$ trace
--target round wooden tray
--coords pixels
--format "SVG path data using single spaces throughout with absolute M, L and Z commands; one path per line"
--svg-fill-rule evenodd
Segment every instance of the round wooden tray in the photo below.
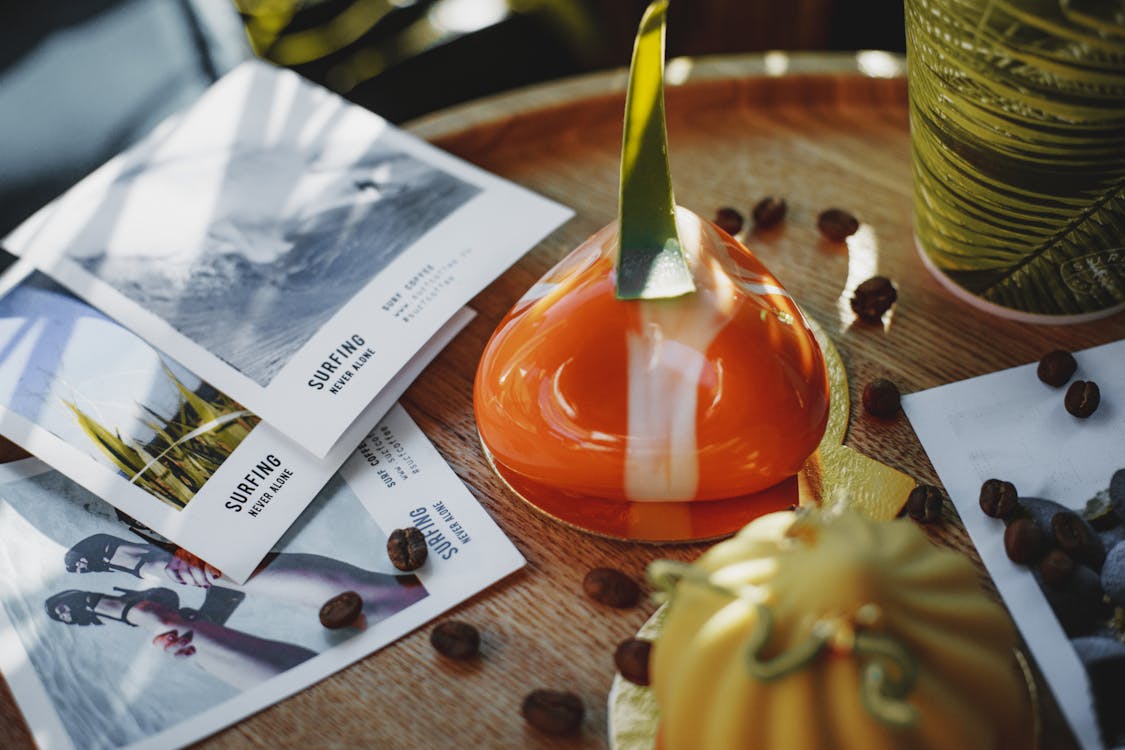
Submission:
M 419 119 L 407 129 L 480 166 L 574 208 L 577 214 L 471 302 L 480 315 L 428 368 L 403 398 L 407 409 L 528 560 L 528 569 L 459 607 L 451 616 L 474 623 L 483 631 L 483 656 L 478 664 L 460 666 L 434 653 L 425 627 L 362 662 L 202 743 L 204 747 L 317 746 L 399 746 L 418 740 L 438 746 L 604 748 L 613 645 L 635 632 L 655 608 L 651 604 L 623 612 L 597 606 L 581 594 L 584 573 L 600 564 L 615 567 L 641 580 L 654 548 L 596 537 L 550 521 L 524 503 L 514 502 L 489 467 L 477 441 L 472 408 L 472 380 L 485 341 L 507 310 L 551 266 L 615 216 L 625 78 L 621 70 L 497 96 Z M 852 404 L 868 380 L 885 375 L 909 392 L 1027 362 L 1054 348 L 1077 349 L 1125 337 L 1125 316 L 1070 327 L 1035 327 L 987 317 L 950 297 L 921 265 L 911 245 L 910 158 L 906 87 L 901 60 L 878 52 L 855 55 L 773 55 L 672 62 L 667 107 L 673 176 L 678 202 L 707 217 L 726 204 L 745 213 L 763 195 L 783 195 L 790 205 L 786 222 L 771 232 L 741 236 L 834 341 L 849 371 Z M 905 418 L 878 421 L 852 410 L 847 444 L 926 483 L 938 480 Z M 529 728 L 518 712 L 523 696 L 536 687 L 565 688 L 582 696 L 588 714 L 577 736 L 552 740 Z M 900 301 L 884 326 L 855 323 L 848 302 L 856 284 L 879 272 L 896 280 Z M 823 241 L 816 228 L 816 214 L 831 205 L 851 210 L 863 223 L 845 245 Z M 33 743 L 7 693 L 0 700 L 0 747 L 27 748 Z M 951 508 L 931 535 L 942 543 L 976 556 Z M 704 549 L 702 544 L 661 547 L 657 556 L 691 561 Z M 1049 746 L 1073 747 L 1063 729 L 1061 742 Z

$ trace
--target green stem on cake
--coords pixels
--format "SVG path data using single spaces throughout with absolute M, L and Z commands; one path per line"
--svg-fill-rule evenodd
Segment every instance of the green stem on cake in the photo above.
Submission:
M 672 298 L 695 292 L 694 282 L 678 236 L 675 220 L 675 205 L 670 175 L 663 92 L 663 75 L 667 0 L 657 0 L 648 7 L 642 19 L 636 38 L 626 99 L 622 152 L 619 210 L 619 244 L 616 268 L 616 297 L 624 300 Z

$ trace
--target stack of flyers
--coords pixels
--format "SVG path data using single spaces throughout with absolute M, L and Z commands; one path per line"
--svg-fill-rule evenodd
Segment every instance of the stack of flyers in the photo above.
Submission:
M 396 129 L 380 118 L 284 70 L 249 61 L 216 83 L 196 104 L 99 169 L 15 230 L 2 244 L 18 258 L 0 280 L 0 432 L 145 527 L 243 582 L 418 373 L 472 316 L 462 306 L 572 213 L 568 209 L 474 167 Z

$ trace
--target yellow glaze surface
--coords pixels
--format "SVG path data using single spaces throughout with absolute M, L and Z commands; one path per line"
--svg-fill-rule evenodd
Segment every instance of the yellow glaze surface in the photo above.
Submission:
M 1014 633 L 1007 615 L 980 590 L 975 569 L 968 560 L 953 551 L 936 548 L 910 520 L 876 522 L 860 515 L 782 512 L 764 516 L 702 556 L 675 588 L 651 661 L 652 679 L 660 714 L 660 746 L 666 750 L 707 747 L 711 750 L 865 748 L 980 748 L 986 750 L 1032 746 L 1032 722 L 1027 695 L 1013 662 Z M 848 649 L 859 632 L 891 639 L 907 649 L 920 671 L 905 699 L 918 714 L 914 725 L 898 729 L 876 719 L 860 699 L 864 659 Z M 746 667 L 747 642 L 759 621 L 759 603 L 767 606 L 775 621 L 763 656 L 774 657 L 795 647 L 826 624 L 835 635 L 830 646 L 804 667 L 769 682 L 752 677 Z

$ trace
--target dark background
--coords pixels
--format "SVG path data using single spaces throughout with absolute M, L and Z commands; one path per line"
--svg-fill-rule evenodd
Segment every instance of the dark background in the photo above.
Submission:
M 628 64 L 634 32 L 648 0 L 35 0 L 0 0 L 4 21 L 0 26 L 0 236 L 171 114 L 188 104 L 222 73 L 254 54 L 295 70 L 397 123 L 446 106 L 526 84 Z M 904 49 L 902 0 L 671 0 L 668 24 L 668 57 L 737 53 L 771 49 L 806 50 Z

